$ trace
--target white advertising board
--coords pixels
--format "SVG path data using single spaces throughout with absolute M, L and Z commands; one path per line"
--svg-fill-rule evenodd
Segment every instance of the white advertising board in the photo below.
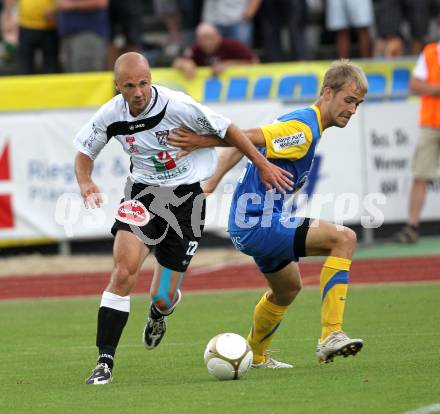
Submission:
M 87 210 L 83 207 L 75 177 L 73 165 L 76 152 L 72 140 L 79 127 L 89 118 L 93 111 L 72 111 L 27 113 L 0 115 L 0 154 L 3 153 L 2 168 L 10 171 L 9 180 L 0 180 L 0 194 L 11 194 L 13 220 L 3 217 L 0 235 L 0 240 L 44 238 L 52 238 L 56 239 L 98 237 L 108 235 L 114 217 L 113 212 L 120 200 L 129 165 L 129 161 L 116 142 L 112 142 L 104 149 L 101 157 L 96 161 L 93 176 L 101 190 L 106 196 L 106 204 L 102 210 Z
M 105 197 L 105 205 L 100 210 L 87 210 L 83 207 L 74 175 L 73 164 L 76 151 L 71 141 L 78 129 L 93 114 L 94 110 L 64 110 L 0 115 L 0 241 L 48 238 L 60 240 L 76 238 L 93 238 L 107 236 L 114 219 L 114 212 L 119 203 L 128 171 L 129 159 L 116 142 L 111 142 L 103 151 L 95 163 L 94 179 Z M 301 214 L 351 224 L 363 222 L 363 217 L 378 216 L 386 222 L 404 221 L 406 217 L 408 192 L 411 178 L 410 161 L 417 134 L 417 102 L 392 102 L 363 105 L 345 129 L 332 128 L 325 131 L 317 150 L 314 174 L 309 177 L 309 185 L 294 198 Z M 294 109 L 277 101 L 212 104 L 213 109 L 229 117 L 240 127 L 247 128 L 271 123 L 276 117 Z M 207 228 L 224 232 L 234 184 L 243 167 L 243 163 L 229 173 L 214 196 L 208 198 Z M 440 186 L 438 181 L 430 190 L 423 214 L 423 219 L 440 220 Z M 307 191 L 315 195 L 305 203 Z M 374 199 L 368 198 L 372 193 L 382 197 Z
M 367 191 L 383 193 L 386 197 L 386 203 L 381 207 L 387 223 L 406 221 L 408 212 L 408 195 L 410 191 L 412 178 L 411 169 L 412 157 L 419 133 L 418 120 L 418 100 L 416 100 L 399 103 L 380 103 L 365 106 L 364 113 L 363 127 L 365 132 L 366 146 L 365 156 L 366 166 Z M 422 212 L 422 220 L 440 220 L 440 170 L 439 168 L 436 182 L 428 188 L 427 199 Z

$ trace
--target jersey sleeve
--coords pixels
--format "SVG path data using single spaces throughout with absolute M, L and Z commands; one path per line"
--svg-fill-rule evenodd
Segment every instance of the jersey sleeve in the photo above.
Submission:
M 279 158 L 296 160 L 305 156 L 312 142 L 312 132 L 310 127 L 306 124 L 297 120 L 289 120 L 268 125 L 261 128 L 266 141 L 266 154 L 267 158 Z
M 183 124 L 198 134 L 203 135 L 213 134 L 223 139 L 229 126 L 231 125 L 231 120 L 215 112 L 208 107 L 197 102 L 191 98 L 187 97 L 181 108 L 180 114 Z
M 80 152 L 88 156 L 94 161 L 102 149 L 108 142 L 107 135 L 107 127 L 104 121 L 103 108 L 101 108 L 80 130 L 74 138 L 74 145 Z

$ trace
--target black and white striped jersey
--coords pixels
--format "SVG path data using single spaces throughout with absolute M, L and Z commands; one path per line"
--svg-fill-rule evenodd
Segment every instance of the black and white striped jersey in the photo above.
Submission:
M 126 153 L 130 156 L 131 164 L 130 170 L 131 178 L 136 182 L 149 185 L 174 186 L 194 183 L 209 178 L 215 171 L 217 160 L 215 149 L 211 148 L 196 149 L 189 154 L 177 160 L 176 155 L 180 149 L 167 144 L 167 139 L 171 130 L 180 127 L 186 127 L 201 135 L 212 134 L 224 138 L 231 121 L 201 104 L 182 92 L 174 91 L 162 86 L 153 85 L 151 100 L 145 111 L 136 117 L 131 115 L 127 104 L 121 94 L 117 95 L 101 107 L 89 121 L 83 126 L 74 139 L 74 143 L 78 150 L 94 160 L 103 148 L 112 138 L 118 140 Z

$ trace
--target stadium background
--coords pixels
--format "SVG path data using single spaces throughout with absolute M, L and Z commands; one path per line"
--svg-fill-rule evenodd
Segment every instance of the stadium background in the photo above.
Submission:
M 116 144 L 112 142 L 102 154 L 95 170 L 95 179 L 108 200 L 101 213 L 82 210 L 73 170 L 73 137 L 78 129 L 93 113 L 98 106 L 114 95 L 111 73 L 61 75 L 0 78 L 0 179 L 1 189 L 0 244 L 2 254 L 21 252 L 111 252 L 111 240 L 108 232 L 128 169 L 128 160 Z M 405 220 L 407 197 L 411 180 L 410 165 L 412 152 L 417 136 L 418 98 L 408 97 L 408 85 L 413 59 L 390 61 L 359 61 L 367 74 L 370 85 L 366 103 L 346 129 L 331 129 L 325 132 L 311 178 L 302 194 L 332 194 L 334 198 L 316 213 L 323 218 L 348 224 L 356 230 L 362 242 L 371 243 L 376 239 L 388 239 Z M 319 85 L 328 62 L 268 64 L 231 68 L 217 78 L 211 78 L 207 70 L 201 69 L 198 77 L 190 82 L 174 69 L 154 69 L 154 82 L 184 91 L 230 118 L 242 128 L 271 122 L 276 116 L 313 101 L 319 93 Z M 207 233 L 202 246 L 230 246 L 225 230 L 230 192 L 242 166 L 238 166 L 228 176 L 215 195 L 208 200 L 210 213 L 207 222 Z M 427 203 L 423 211 L 422 235 L 438 235 L 440 220 L 440 182 L 438 178 L 430 188 Z M 369 193 L 383 194 L 387 199 L 375 201 L 383 217 L 383 225 L 374 224 L 367 230 L 360 224 L 366 209 L 361 205 Z M 360 205 L 351 210 L 342 202 L 335 206 L 335 197 L 342 193 L 358 197 Z M 347 169 L 355 173 L 346 175 Z
M 352 269 L 347 328 L 366 339 L 366 350 L 354 361 L 342 361 L 324 372 L 312 357 L 318 316 L 317 289 L 321 260 L 304 260 L 301 266 L 305 287 L 297 307 L 288 315 L 275 345 L 283 348 L 282 358 L 298 363 L 295 375 L 251 372 L 242 382 L 228 387 L 209 380 L 200 359 L 205 344 L 211 336 L 225 329 L 246 335 L 251 309 L 265 285 L 251 260 L 234 249 L 225 234 L 226 204 L 211 205 L 212 222 L 183 284 L 184 299 L 164 345 L 152 358 L 139 346 L 139 327 L 143 324 L 147 286 L 151 279 L 153 259 L 148 257 L 134 293 L 132 316 L 121 344 L 118 377 L 110 393 L 84 389 L 82 381 L 95 355 L 93 340 L 97 299 L 106 283 L 112 266 L 109 226 L 126 174 L 128 162 L 116 144 L 103 152 L 96 182 L 109 194 L 104 219 L 79 208 L 71 224 L 55 211 L 61 195 L 69 193 L 68 203 L 79 199 L 73 172 L 73 135 L 82 123 L 114 93 L 111 73 L 106 73 L 0 78 L 0 283 L 0 329 L 3 334 L 0 358 L 0 412 L 85 412 L 145 412 L 145 407 L 162 412 L 287 412 L 291 408 L 298 412 L 360 412 L 399 413 L 425 406 L 423 413 L 439 411 L 438 388 L 438 294 L 440 275 L 440 179 L 432 185 L 421 225 L 422 240 L 416 245 L 403 246 L 390 242 L 390 236 L 404 223 L 410 179 L 409 161 L 417 133 L 418 98 L 408 97 L 408 82 L 414 58 L 391 61 L 359 61 L 370 79 L 369 99 L 346 130 L 327 130 L 319 150 L 320 169 L 307 192 L 356 194 L 361 198 L 370 191 L 386 194 L 388 204 L 380 206 L 385 222 L 368 232 L 359 224 L 364 211 L 358 208 L 345 222 L 358 232 L 360 243 Z M 154 69 L 154 82 L 187 92 L 245 127 L 273 121 L 274 116 L 314 101 L 328 61 L 303 63 L 264 64 L 243 68 L 232 68 L 215 80 L 203 69 L 195 80 L 187 82 L 173 69 Z M 234 170 L 218 198 L 226 203 L 238 170 Z M 335 218 L 330 202 L 322 212 L 326 218 Z M 64 203 L 70 213 L 75 205 Z M 157 394 L 159 403 L 147 398 Z M 175 405 L 169 401 L 169 395 L 175 396 Z

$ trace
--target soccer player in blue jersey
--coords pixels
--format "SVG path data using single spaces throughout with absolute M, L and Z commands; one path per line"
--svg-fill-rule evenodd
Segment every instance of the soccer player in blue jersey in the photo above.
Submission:
M 299 292 L 302 286 L 298 263 L 299 257 L 312 256 L 328 256 L 323 266 L 320 276 L 321 308 L 321 322 L 322 328 L 316 351 L 319 362 L 330 362 L 337 356 L 354 355 L 361 350 L 364 342 L 360 339 L 351 339 L 342 331 L 342 325 L 352 256 L 356 245 L 356 235 L 351 229 L 321 220 L 289 216 L 285 204 L 287 197 L 276 190 L 268 190 L 261 181 L 254 165 L 249 161 L 238 181 L 233 197 L 227 229 L 235 246 L 245 254 L 252 256 L 269 284 L 269 291 L 264 294 L 255 308 L 252 327 L 248 340 L 254 353 L 253 368 L 291 368 L 292 365 L 275 360 L 266 353 L 275 332 L 279 326 L 287 309 Z M 364 72 L 357 66 L 344 59 L 333 64 L 325 74 L 319 98 L 312 106 L 294 111 L 279 117 L 273 124 L 244 131 L 261 153 L 274 164 L 292 173 L 294 182 L 293 194 L 303 186 L 312 167 L 316 147 L 324 130 L 332 126 L 345 127 L 364 99 L 368 86 Z M 183 154 L 195 147 L 224 146 L 224 142 L 213 136 L 198 136 L 187 131 L 177 130 L 169 141 L 171 145 L 181 146 Z M 205 183 L 204 190 L 208 194 L 214 190 L 222 178 L 241 158 L 242 154 L 234 148 L 226 148 L 221 154 L 215 175 Z

